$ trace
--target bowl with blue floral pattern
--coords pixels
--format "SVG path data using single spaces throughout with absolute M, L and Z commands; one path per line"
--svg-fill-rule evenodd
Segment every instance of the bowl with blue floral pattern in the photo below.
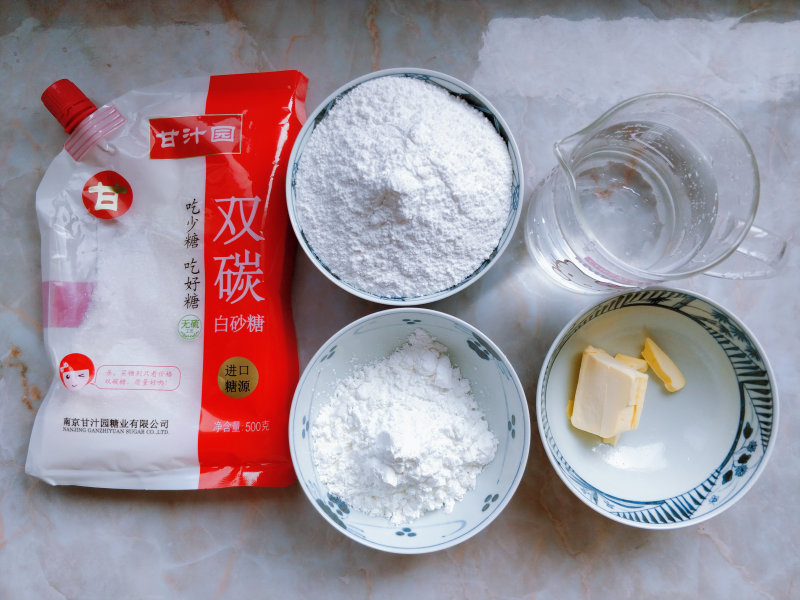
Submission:
M 393 308 L 365 316 L 344 327 L 323 344 L 304 370 L 296 389 L 290 414 L 289 429 L 291 455 L 300 486 L 320 516 L 334 529 L 350 539 L 375 549 L 400 554 L 428 553 L 448 548 L 474 537 L 497 518 L 510 501 L 521 480 L 527 460 L 530 442 L 530 418 L 524 391 L 512 366 L 497 346 L 475 327 L 446 313 L 420 308 Z M 420 329 L 446 347 L 451 363 L 469 383 L 471 395 L 498 442 L 494 458 L 479 471 L 474 487 L 455 503 L 451 511 L 440 508 L 431 510 L 408 522 L 398 523 L 386 516 L 371 515 L 354 507 L 347 499 L 333 493 L 320 476 L 319 461 L 315 454 L 315 426 L 322 407 L 328 404 L 341 381 L 363 367 L 390 356 Z M 426 419 L 426 414 L 419 414 L 419 420 Z
M 557 474 L 574 494 L 596 512 L 621 523 L 647 529 L 672 529 L 696 524 L 718 515 L 742 498 L 763 472 L 775 444 L 778 416 L 778 397 L 774 378 L 765 354 L 752 334 L 735 316 L 715 302 L 691 292 L 664 288 L 655 288 L 629 292 L 603 300 L 573 319 L 559 334 L 544 361 L 537 388 L 536 411 L 541 440 Z M 685 387 L 677 392 L 667 391 L 651 369 L 638 427 L 622 434 L 615 445 L 571 426 L 567 405 L 575 393 L 583 348 L 589 345 L 614 353 L 638 356 L 646 336 L 656 341 L 686 377 Z

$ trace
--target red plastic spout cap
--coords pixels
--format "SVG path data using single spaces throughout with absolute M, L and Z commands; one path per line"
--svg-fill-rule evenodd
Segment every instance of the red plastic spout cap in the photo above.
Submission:
M 45 106 L 65 129 L 66 133 L 70 134 L 81 121 L 98 109 L 95 105 L 74 83 L 67 79 L 62 79 L 52 84 L 42 93 L 41 100 Z

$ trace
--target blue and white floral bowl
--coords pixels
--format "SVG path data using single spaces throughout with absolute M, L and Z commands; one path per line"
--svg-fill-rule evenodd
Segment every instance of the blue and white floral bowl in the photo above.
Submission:
M 754 337 L 731 313 L 708 299 L 686 291 L 660 288 L 625 293 L 602 301 L 573 320 L 561 331 L 544 361 L 537 390 L 536 409 L 539 431 L 548 457 L 560 478 L 589 507 L 620 523 L 651 529 L 669 529 L 692 525 L 716 516 L 741 499 L 762 473 L 774 446 L 779 414 L 777 390 L 769 363 Z M 571 427 L 567 414 L 567 403 L 574 393 L 583 348 L 589 344 L 611 351 L 638 355 L 648 334 L 672 357 L 687 379 L 686 387 L 675 393 L 666 392 L 657 377 L 651 373 L 639 428 L 623 434 L 616 446 L 604 444 L 597 437 Z
M 287 205 L 290 221 L 301 248 L 322 274 L 342 289 L 358 297 L 385 305 L 396 306 L 415 306 L 434 302 L 450 296 L 464 289 L 482 277 L 497 260 L 510 243 L 520 218 L 524 181 L 521 155 L 509 127 L 501 115 L 485 96 L 465 83 L 449 75 L 431 70 L 412 68 L 390 68 L 369 73 L 350 81 L 329 95 L 309 117 L 296 138 L 290 156 L 286 184 Z M 511 160 L 512 172 L 512 185 L 509 191 L 511 202 L 506 224 L 494 250 L 489 257 L 464 279 L 451 287 L 424 295 L 400 297 L 378 295 L 358 288 L 335 273 L 319 258 L 304 233 L 296 208 L 296 197 L 295 186 L 298 166 L 304 149 L 317 126 L 342 97 L 362 83 L 387 76 L 398 76 L 418 79 L 443 88 L 485 115 L 505 143 Z
M 427 553 L 451 547 L 472 537 L 489 525 L 509 503 L 523 475 L 530 445 L 530 417 L 524 391 L 513 368 L 497 346 L 471 325 L 445 313 L 419 308 L 394 308 L 366 316 L 345 327 L 328 340 L 311 360 L 302 375 L 296 390 L 290 414 L 289 429 L 291 455 L 300 485 L 315 508 L 330 525 L 346 536 L 369 547 L 393 553 Z M 423 329 L 447 347 L 452 362 L 470 382 L 473 395 L 486 417 L 489 427 L 499 441 L 495 457 L 478 476 L 475 488 L 448 513 L 441 510 L 432 511 L 406 526 L 394 526 L 389 519 L 369 516 L 354 509 L 328 491 L 318 478 L 314 464 L 310 428 L 321 406 L 328 403 L 337 384 L 359 367 L 387 357 L 407 341 L 417 328 Z

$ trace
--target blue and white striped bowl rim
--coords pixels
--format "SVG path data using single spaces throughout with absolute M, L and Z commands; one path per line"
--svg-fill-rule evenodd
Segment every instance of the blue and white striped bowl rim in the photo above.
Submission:
M 692 292 L 665 288 L 650 288 L 644 290 L 625 293 L 606 299 L 578 316 L 564 327 L 545 358 L 538 383 L 536 405 L 537 420 L 542 442 L 549 459 L 559 476 L 573 493 L 591 508 L 607 517 L 625 524 L 648 529 L 671 529 L 697 524 L 719 514 L 737 502 L 754 484 L 763 471 L 774 447 L 779 413 L 778 395 L 772 370 L 761 348 L 751 332 L 728 311 L 709 299 Z M 701 483 L 674 496 L 648 501 L 615 496 L 589 483 L 586 474 L 579 472 L 563 456 L 554 437 L 547 408 L 547 390 L 550 373 L 559 352 L 572 336 L 593 319 L 616 310 L 634 306 L 651 306 L 676 311 L 700 326 L 714 339 L 728 358 L 737 379 L 740 396 L 740 415 L 737 434 L 724 459 Z M 564 418 L 563 411 L 553 418 Z

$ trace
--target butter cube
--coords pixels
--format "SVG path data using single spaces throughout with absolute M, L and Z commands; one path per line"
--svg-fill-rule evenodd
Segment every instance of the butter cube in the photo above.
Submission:
M 577 386 L 570 421 L 574 427 L 599 436 L 610 443 L 614 443 L 617 436 L 638 426 L 645 395 L 648 376 L 622 363 L 603 350 L 588 345 L 583 351 Z
M 642 358 L 632 356 L 625 354 L 619 353 L 614 356 L 615 359 L 632 368 L 636 370 L 641 372 L 646 373 L 648 366 L 647 362 Z
M 664 384 L 666 389 L 672 393 L 681 389 L 685 386 L 686 381 L 683 375 L 677 366 L 673 361 L 650 337 L 646 338 L 642 355 L 650 367 Z

